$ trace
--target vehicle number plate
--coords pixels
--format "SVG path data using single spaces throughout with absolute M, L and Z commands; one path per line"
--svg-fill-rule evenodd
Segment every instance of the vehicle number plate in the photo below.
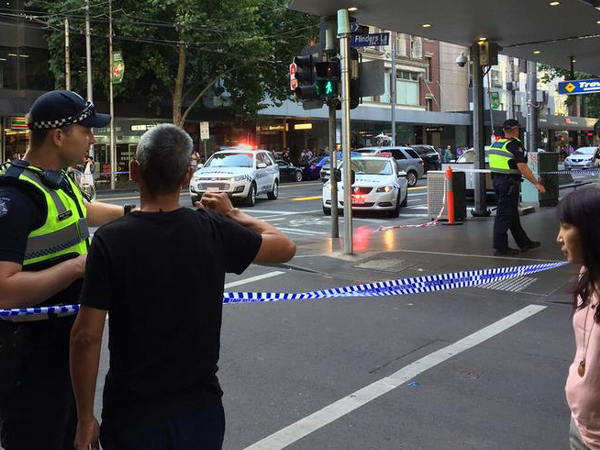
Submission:
M 221 190 L 217 187 L 207 187 L 207 191 L 218 191 Z
M 357 205 L 361 205 L 365 203 L 365 202 L 364 198 L 354 198 L 353 196 L 352 200 L 352 204 Z

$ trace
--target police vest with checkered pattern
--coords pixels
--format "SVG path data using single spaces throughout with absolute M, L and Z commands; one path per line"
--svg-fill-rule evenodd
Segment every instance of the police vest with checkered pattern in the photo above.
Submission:
M 493 143 L 488 150 L 490 170 L 494 173 L 507 174 L 521 174 L 518 169 L 511 168 L 509 162 L 514 159 L 514 155 L 507 148 L 508 144 L 512 142 L 512 139 L 508 139 L 502 138 Z
M 23 184 L 27 187 L 37 190 L 45 200 L 47 207 L 47 212 L 45 220 L 42 226 L 32 231 L 28 237 L 23 265 L 24 269 L 32 265 L 75 255 L 81 255 L 87 253 L 90 242 L 89 232 L 87 224 L 87 213 L 80 190 L 68 176 L 64 176 L 63 187 L 66 182 L 70 188 L 71 196 L 65 188 L 53 189 L 44 184 L 42 170 L 35 167 L 29 166 L 23 169 L 19 167 L 19 176 L 9 180 L 10 167 L 0 179 L 2 181 L 9 181 L 13 184 Z

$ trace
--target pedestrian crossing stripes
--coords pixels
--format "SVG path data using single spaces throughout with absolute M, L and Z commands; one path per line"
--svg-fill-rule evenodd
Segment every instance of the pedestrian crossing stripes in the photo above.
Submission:
M 524 277 L 516 279 L 497 281 L 480 286 L 480 288 L 512 292 L 520 292 L 522 291 L 537 280 L 537 278 L 529 277 Z

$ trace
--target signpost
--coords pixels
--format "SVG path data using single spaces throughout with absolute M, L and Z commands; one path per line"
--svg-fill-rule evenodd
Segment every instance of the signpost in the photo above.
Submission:
M 600 93 L 600 78 L 595 79 L 579 80 L 560 82 L 558 88 L 559 94 L 566 95 L 584 94 L 595 93 Z
M 385 46 L 389 45 L 390 33 L 376 33 L 374 34 L 368 34 L 364 35 L 356 34 L 351 34 L 349 42 L 351 47 L 357 47 L 380 46 Z
M 206 142 L 209 138 L 209 122 L 205 121 L 201 122 L 200 123 L 200 138 L 202 142 L 203 140 L 204 146 L 204 151 L 205 163 L 208 159 Z
M 296 78 L 297 67 L 296 63 L 292 63 L 289 67 L 290 83 L 290 88 L 293 92 L 298 86 L 298 81 Z

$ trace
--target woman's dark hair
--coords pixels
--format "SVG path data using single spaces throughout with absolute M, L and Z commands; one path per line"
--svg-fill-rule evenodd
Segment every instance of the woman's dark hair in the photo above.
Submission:
M 573 292 L 573 311 L 584 308 L 589 304 L 595 291 L 600 284 L 600 189 L 593 187 L 573 191 L 560 201 L 557 210 L 557 217 L 559 221 L 575 227 L 578 231 L 581 243 L 581 249 L 583 253 L 583 261 L 586 271 L 581 274 Z M 596 322 L 600 324 L 600 308 L 596 308 L 594 318 Z

